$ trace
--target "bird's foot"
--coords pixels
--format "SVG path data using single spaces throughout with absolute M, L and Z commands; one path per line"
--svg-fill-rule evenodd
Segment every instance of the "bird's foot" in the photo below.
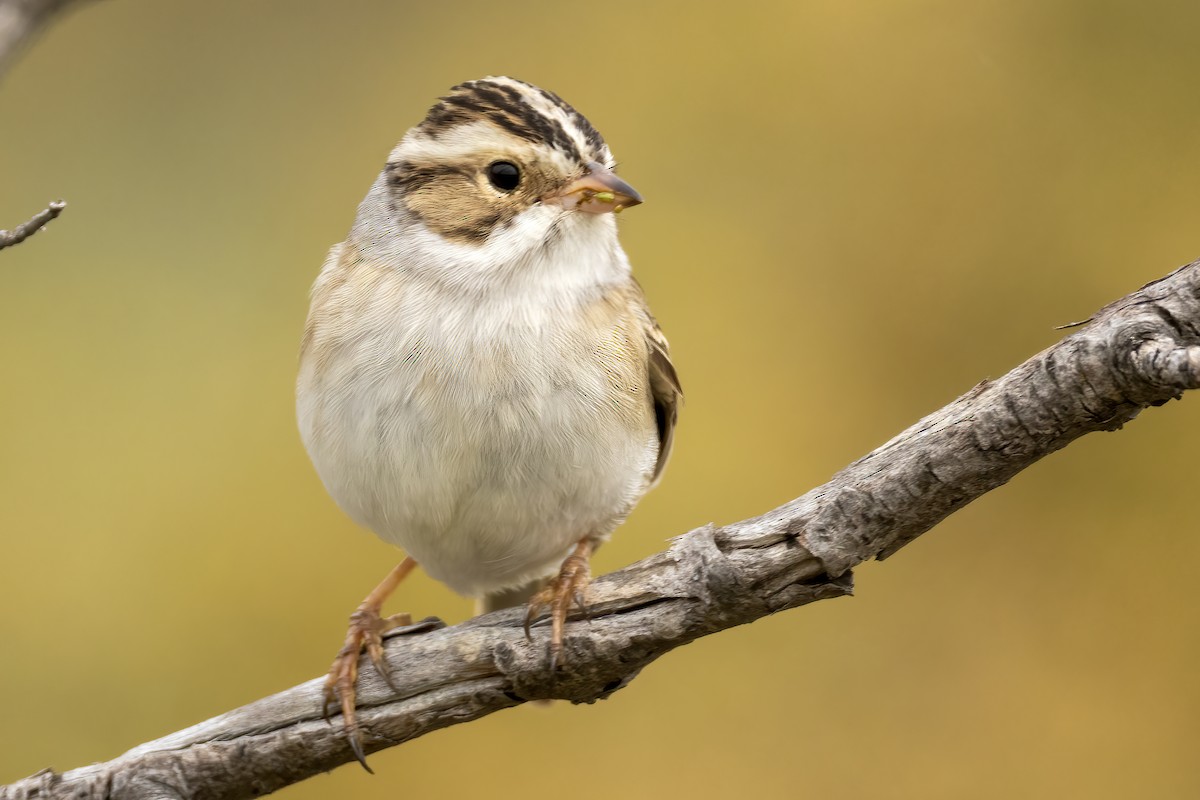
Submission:
M 572 602 L 586 614 L 584 594 L 590 581 L 589 561 L 595 545 L 589 537 L 580 541 L 569 556 L 563 562 L 557 575 L 542 589 L 530 599 L 524 624 L 526 636 L 531 638 L 530 627 L 544 609 L 549 609 L 551 622 L 550 659 L 551 670 L 556 669 L 562 659 L 564 627 Z
M 376 671 L 391 688 L 396 688 L 383 655 L 382 635 L 395 628 L 412 625 L 411 615 L 404 613 L 381 618 L 378 608 L 371 608 L 364 603 L 351 615 L 345 643 L 335 658 L 324 683 L 323 715 L 328 721 L 332 709 L 340 708 L 343 715 L 343 727 L 355 756 L 368 772 L 373 772 L 366 762 L 356 712 L 356 689 L 360 656 L 365 651 Z
M 395 588 L 416 566 L 416 561 L 409 556 L 392 570 L 351 615 L 344 645 L 335 658 L 325 680 L 322 710 L 324 718 L 329 721 L 332 710 L 340 709 L 343 716 L 343 728 L 354 755 L 367 772 L 374 773 L 367 764 L 356 713 L 356 687 L 359 669 L 359 659 L 364 650 L 378 673 L 392 689 L 396 690 L 384 657 L 382 639 L 384 634 L 399 627 L 412 625 L 411 615 L 404 613 L 382 617 L 380 612 L 385 601 Z

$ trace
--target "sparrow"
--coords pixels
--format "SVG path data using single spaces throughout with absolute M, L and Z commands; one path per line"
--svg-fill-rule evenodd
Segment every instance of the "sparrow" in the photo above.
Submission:
M 615 213 L 643 202 L 637 191 L 614 173 L 615 162 L 605 140 L 586 118 L 556 95 L 511 77 L 490 77 L 455 85 L 399 143 L 363 200 L 346 241 L 332 247 L 315 282 L 301 349 L 296 405 L 300 432 L 316 471 L 334 501 L 353 519 L 407 555 L 358 607 L 325 682 L 325 709 L 340 706 L 345 733 L 357 758 L 366 767 L 354 703 L 359 660 L 363 651 L 387 681 L 381 634 L 412 622 L 406 613 L 382 617 L 383 602 L 417 565 L 461 595 L 475 597 L 482 612 L 528 603 L 526 628 L 548 610 L 550 667 L 560 663 L 566 617 L 587 588 L 590 557 L 661 477 L 671 449 L 682 392 L 667 344 L 618 241 Z

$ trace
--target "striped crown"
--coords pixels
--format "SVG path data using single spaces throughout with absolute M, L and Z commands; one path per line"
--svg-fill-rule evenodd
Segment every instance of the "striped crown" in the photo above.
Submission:
M 454 87 L 433 106 L 416 130 L 432 138 L 437 138 L 461 125 L 482 121 L 487 121 L 515 136 L 533 143 L 551 146 L 576 163 L 599 162 L 607 166 L 611 156 L 602 136 L 584 116 L 555 94 L 523 81 L 508 77 L 488 77 L 462 83 Z

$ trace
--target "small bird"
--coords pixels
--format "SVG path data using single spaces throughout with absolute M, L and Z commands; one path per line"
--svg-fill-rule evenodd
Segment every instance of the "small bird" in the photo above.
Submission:
M 479 599 L 482 612 L 528 603 L 526 626 L 549 609 L 551 666 L 561 659 L 565 619 L 587 587 L 590 557 L 661 476 L 671 448 L 682 391 L 668 348 L 618 241 L 615 213 L 643 202 L 638 192 L 614 174 L 615 162 L 603 138 L 587 119 L 555 94 L 509 77 L 489 77 L 454 86 L 397 145 L 361 204 L 347 239 L 331 249 L 315 283 L 301 350 L 296 406 L 302 439 L 325 487 L 345 513 L 408 555 L 351 615 L 347 637 L 327 676 L 325 708 L 340 705 L 346 734 L 359 761 L 366 767 L 354 705 L 359 661 L 363 650 L 386 680 L 381 634 L 412 622 L 408 615 L 381 616 L 382 603 L 417 564 L 458 593 Z

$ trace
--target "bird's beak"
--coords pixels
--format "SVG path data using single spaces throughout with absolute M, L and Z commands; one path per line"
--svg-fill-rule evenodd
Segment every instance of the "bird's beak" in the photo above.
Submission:
M 570 183 L 558 191 L 543 198 L 545 202 L 560 205 L 567 210 L 575 210 L 593 213 L 619 212 L 623 209 L 643 202 L 641 195 L 631 186 L 599 163 L 591 162 L 585 175 Z

